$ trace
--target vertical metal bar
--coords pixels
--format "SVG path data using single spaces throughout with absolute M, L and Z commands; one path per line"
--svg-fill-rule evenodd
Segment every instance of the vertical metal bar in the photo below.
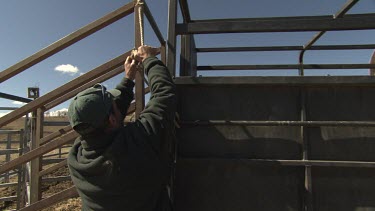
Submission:
M 186 0 L 179 0 L 180 7 L 184 23 L 188 23 L 192 21 L 191 20 L 188 4 Z
M 21 207 L 23 207 L 27 205 L 27 203 L 30 204 L 30 200 L 29 183 L 28 185 L 29 177 L 29 167 L 28 169 L 29 163 L 25 163 L 27 164 L 23 164 L 23 178 L 22 176 L 23 181 L 22 183 L 23 187 L 22 191 L 23 195 L 21 203 Z M 28 145 L 30 136 L 30 132 L 29 121 L 30 123 L 29 113 L 27 113 L 26 116 L 25 120 L 25 124 L 24 129 L 25 127 L 24 135 L 22 151 L 22 154 L 24 154 L 29 150 Z
M 177 74 L 175 69 L 176 63 L 176 33 L 177 13 L 177 0 L 169 0 L 169 4 L 168 25 L 168 33 L 167 44 L 168 52 L 167 56 L 168 56 L 166 65 L 170 72 L 173 77 Z
M 162 44 L 161 42 L 161 60 L 165 65 L 166 63 L 166 58 L 167 60 L 166 53 L 167 53 L 166 50 L 166 44 L 165 40 Z
M 188 43 L 187 38 L 188 40 L 188 35 L 181 35 L 181 43 L 180 60 L 180 76 L 186 76 L 190 75 L 188 73 L 189 60 L 188 51 L 187 49 L 190 47 L 188 47 Z
M 41 169 L 42 160 L 42 156 L 31 161 L 31 182 L 30 199 L 31 203 L 34 203 L 40 200 L 42 196 L 41 195 L 41 179 L 39 175 L 39 173 Z M 38 108 L 40 109 L 37 109 L 36 119 L 35 130 L 34 140 L 32 142 L 32 149 L 34 149 L 40 146 L 40 139 L 42 138 L 43 134 L 43 129 L 44 111 L 42 108 Z
M 312 187 L 311 168 L 311 166 L 305 166 L 304 178 L 305 178 L 304 184 L 305 188 L 304 201 L 304 210 L 309 211 L 313 211 Z M 303 126 L 300 127 L 301 136 L 303 151 L 303 160 L 308 160 L 309 158 L 309 144 L 308 139 L 306 136 L 306 128 Z M 300 119 L 302 121 L 306 121 L 306 89 L 302 88 L 300 90 L 300 104 L 301 102 Z
M 181 44 L 180 65 L 180 76 L 196 76 L 196 56 L 195 47 L 194 36 L 192 35 L 181 35 Z
M 138 118 L 140 114 L 143 110 L 145 106 L 144 89 L 144 75 L 143 70 L 139 70 L 136 74 L 135 83 L 135 117 Z M 143 16 L 143 14 L 140 14 L 139 7 L 143 7 L 143 5 L 141 4 L 137 4 L 134 9 L 134 14 L 135 20 L 134 25 L 135 23 L 135 47 L 136 49 L 140 46 L 142 45 L 142 39 L 143 41 L 141 30 L 141 26 L 143 29 L 143 18 L 140 19 L 140 16 Z M 133 1 L 136 3 L 139 1 L 135 0 Z
M 375 64 L 375 49 L 370 60 L 370 64 Z M 370 69 L 370 75 L 374 76 L 375 74 L 375 68 L 371 68 L 373 69 Z
M 59 150 L 59 158 L 63 157 L 62 156 L 62 149 L 60 145 Z
M 191 76 L 197 76 L 197 55 L 196 46 L 195 42 L 194 35 L 191 35 L 190 38 L 190 68 Z
M 6 149 L 11 149 L 11 134 L 7 134 L 7 140 Z M 9 183 L 9 171 L 5 173 L 4 180 L 5 183 Z M 6 162 L 9 162 L 11 158 L 11 155 L 8 151 L 6 154 Z
M 20 165 L 18 169 L 18 174 L 17 183 L 18 181 L 17 188 L 17 210 L 20 209 L 22 202 L 23 195 L 21 194 L 22 186 L 23 169 L 23 165 Z M 22 128 L 19 135 L 19 157 L 22 156 L 23 140 L 24 135 L 24 131 Z

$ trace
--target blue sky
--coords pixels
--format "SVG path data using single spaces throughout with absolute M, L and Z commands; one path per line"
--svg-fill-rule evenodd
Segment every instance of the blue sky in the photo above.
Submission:
M 112 0 L 108 1 L 101 0 L 35 0 L 31 1 L 3 0 L 0 4 L 0 71 L 5 69 L 78 29 L 129 2 L 129 1 Z M 130 49 L 134 47 L 134 17 L 131 15 L 124 18 L 32 67 L 18 75 L 0 84 L 0 92 L 27 97 L 27 87 L 37 86 L 41 89 L 41 94 L 45 94 Z M 296 16 L 329 15 L 335 14 L 345 4 L 346 0 L 264 0 L 260 1 L 248 0 L 207 0 L 203 1 L 195 0 L 188 0 L 192 19 L 238 18 Z M 297 45 L 305 45 L 317 32 L 299 32 L 297 33 L 251 33 L 241 34 L 195 35 L 197 47 L 254 46 Z M 257 52 L 235 53 L 199 53 L 198 58 L 198 65 L 263 64 L 298 64 L 298 51 L 290 52 Z M 323 63 L 327 64 L 344 63 L 368 63 L 373 50 L 353 50 L 351 51 L 308 51 L 305 56 L 305 63 Z M 375 44 L 375 30 L 328 32 L 315 44 L 319 45 L 346 44 Z M 167 38 L 168 0 L 146 0 L 149 7 L 165 39 Z M 200 72 L 197 74 L 206 76 L 225 75 L 297 75 L 296 69 L 289 71 L 240 71 Z M 375 12 L 375 0 L 361 0 L 347 13 L 352 14 Z M 366 75 L 368 70 L 324 71 L 311 70 L 306 72 L 307 75 L 333 75 L 338 74 L 349 75 Z M 159 46 L 158 41 L 146 21 L 145 26 L 145 44 Z M 12 101 L 0 99 L 0 107 L 10 107 L 19 106 Z M 107 87 L 113 88 L 123 75 L 104 82 Z M 67 107 L 67 102 L 56 107 L 55 110 Z

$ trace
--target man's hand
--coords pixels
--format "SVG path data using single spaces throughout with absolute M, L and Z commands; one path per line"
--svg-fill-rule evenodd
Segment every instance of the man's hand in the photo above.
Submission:
M 151 46 L 144 45 L 139 47 L 136 53 L 135 58 L 137 61 L 142 62 L 147 58 L 150 57 L 155 57 L 159 52 L 160 54 L 160 48 L 151 47 Z
M 137 64 L 138 62 L 134 59 L 133 59 L 129 56 L 128 56 L 124 64 L 125 73 L 125 77 L 131 80 L 134 80 L 135 78 L 136 73 L 138 68 Z

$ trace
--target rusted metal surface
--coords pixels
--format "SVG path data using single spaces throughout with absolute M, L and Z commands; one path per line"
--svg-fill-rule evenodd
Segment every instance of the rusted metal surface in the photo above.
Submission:
M 270 168 L 266 166 L 248 164 L 242 160 L 211 160 L 207 159 L 199 160 L 189 160 L 181 159 L 177 161 L 176 177 L 175 210 L 181 211 L 202 210 L 208 211 L 219 210 L 223 211 L 242 210 L 256 210 L 269 211 L 282 210 L 297 211 L 302 210 L 303 172 L 303 168 L 299 167 L 278 167 Z
M 78 193 L 75 187 L 75 186 L 72 187 L 65 190 L 55 194 L 47 198 L 30 205 L 19 210 L 22 211 L 33 211 L 40 210 L 44 208 L 45 208 L 69 198 L 77 197 L 78 195 Z
M 375 88 L 372 76 L 354 77 L 302 77 L 221 77 L 207 78 L 185 77 L 176 79 L 179 100 L 180 128 L 177 132 L 179 142 L 178 151 L 175 193 L 175 207 L 179 210 L 219 210 L 239 210 L 248 208 L 265 211 L 272 210 L 351 210 L 361 207 L 372 207 L 375 192 L 366 187 L 375 187 L 375 180 L 371 176 L 375 171 L 375 156 L 373 152 L 375 136 L 375 113 L 372 108 L 375 104 Z M 331 198 L 327 193 L 333 195 L 339 190 L 340 200 L 335 196 L 335 201 L 331 203 Z M 201 125 L 198 120 L 205 120 Z M 198 198 L 200 203 L 193 202 Z
M 176 24 L 176 33 L 180 35 L 185 34 L 190 34 L 235 33 L 269 32 L 290 32 L 313 31 L 327 31 L 350 30 L 375 29 L 375 14 L 368 14 L 360 15 L 348 15 L 341 19 L 334 19 L 330 16 L 301 17 L 287 18 L 272 18 L 238 19 L 233 20 L 229 19 L 226 20 L 208 21 L 201 22 L 195 21 L 191 23 Z
M 85 26 L 78 30 L 68 35 L 47 47 L 29 57 L 10 67 L 0 72 L 0 83 L 14 76 L 28 68 L 51 56 L 60 51 L 84 38 L 107 26 L 116 21 L 132 13 L 134 7 L 134 3 L 130 2 L 122 7 Z

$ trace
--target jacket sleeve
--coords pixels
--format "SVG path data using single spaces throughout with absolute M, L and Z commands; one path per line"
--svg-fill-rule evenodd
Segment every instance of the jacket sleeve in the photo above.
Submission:
M 128 108 L 129 108 L 131 102 L 133 101 L 134 97 L 133 89 L 134 87 L 134 82 L 131 80 L 127 78 L 123 78 L 120 83 L 115 88 L 121 91 L 121 95 L 115 99 L 115 101 L 120 111 L 123 116 L 126 116 Z
M 151 92 L 150 99 L 146 106 L 144 110 L 140 115 L 140 117 L 136 120 L 135 124 L 139 131 L 144 134 L 151 143 L 156 150 L 159 150 L 161 138 L 162 138 L 163 130 L 171 128 L 173 126 L 176 109 L 177 100 L 176 99 L 176 90 L 175 85 L 169 72 L 164 64 L 159 60 L 155 57 L 148 57 L 143 63 L 145 72 L 148 77 L 149 81 L 150 91 Z

